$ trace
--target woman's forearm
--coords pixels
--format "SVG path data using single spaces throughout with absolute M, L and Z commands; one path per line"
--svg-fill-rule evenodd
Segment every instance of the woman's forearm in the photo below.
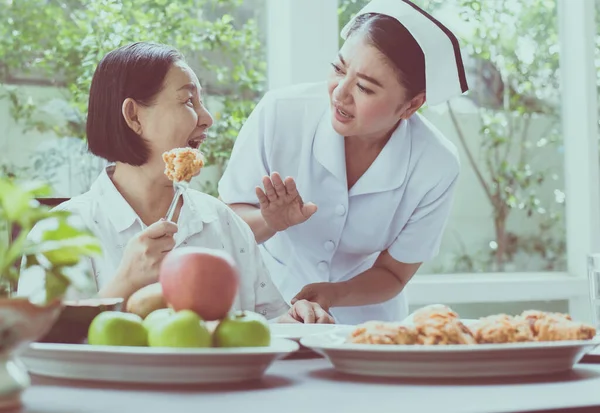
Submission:
M 115 277 L 101 288 L 98 293 L 98 296 L 102 298 L 122 298 L 126 301 L 137 289 L 128 281 L 126 275 L 122 269 L 118 269 Z
M 398 295 L 412 278 L 421 266 L 421 262 L 413 263 L 406 263 L 397 261 L 386 250 L 381 252 L 373 266 L 368 270 L 347 281 L 333 284 L 335 285 L 333 306 L 357 306 L 377 304 L 390 300 Z
M 374 267 L 366 271 L 347 281 L 335 283 L 337 292 L 331 307 L 339 307 L 360 306 L 378 304 L 389 300 L 397 296 L 404 289 L 405 284 L 398 279 L 393 273 L 388 270 L 383 268 Z
M 275 235 L 276 231 L 272 230 L 266 223 L 262 216 L 260 209 L 254 205 L 238 203 L 236 204 L 229 204 L 229 207 L 247 223 L 250 227 L 255 236 L 256 243 L 260 244 L 266 241 Z

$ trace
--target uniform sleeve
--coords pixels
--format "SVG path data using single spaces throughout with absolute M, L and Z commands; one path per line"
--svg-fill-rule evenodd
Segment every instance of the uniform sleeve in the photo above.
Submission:
M 268 119 L 274 119 L 275 113 L 274 101 L 268 92 L 257 105 L 240 130 L 226 168 L 218 184 L 219 197 L 227 204 L 238 203 L 259 204 L 255 193 L 255 186 L 261 186 L 262 177 L 271 173 L 268 162 L 273 124 Z
M 261 314 L 269 320 L 272 320 L 286 313 L 290 308 L 283 298 L 277 287 L 272 280 L 254 236 L 249 226 L 233 212 L 229 212 L 229 216 L 230 222 L 234 223 L 238 234 L 234 234 L 240 241 L 236 242 L 240 248 L 240 253 L 243 248 L 244 252 L 243 268 L 240 269 L 244 278 L 239 285 L 248 288 L 253 288 L 253 294 L 243 294 L 253 297 L 253 302 L 247 304 L 254 308 L 244 308 Z M 242 246 L 239 242 L 243 242 Z
M 443 234 L 452 206 L 454 191 L 458 177 L 458 171 L 451 179 L 444 179 L 435 186 L 421 201 L 398 236 L 387 250 L 391 256 L 398 261 L 405 263 L 418 263 L 430 260 L 438 254 Z

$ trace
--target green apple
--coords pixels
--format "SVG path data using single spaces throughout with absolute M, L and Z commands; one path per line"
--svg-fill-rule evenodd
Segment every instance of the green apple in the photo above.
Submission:
M 266 318 L 259 314 L 249 311 L 244 311 L 231 314 L 220 321 L 213 334 L 214 343 L 216 347 L 265 347 L 270 345 L 271 339 L 271 333 Z
M 92 321 L 88 330 L 88 343 L 92 345 L 127 346 L 148 346 L 148 336 L 146 330 L 143 325 L 141 317 L 135 314 L 117 311 L 104 311 L 97 315 Z
M 170 308 L 162 308 L 152 312 L 143 320 L 143 324 L 147 331 L 149 332 L 152 326 L 167 318 L 168 318 L 175 314 L 174 310 Z
M 184 348 L 211 347 L 212 341 L 211 335 L 204 322 L 197 314 L 190 310 L 181 310 L 152 324 L 149 330 L 149 345 L 153 347 L 173 347 Z

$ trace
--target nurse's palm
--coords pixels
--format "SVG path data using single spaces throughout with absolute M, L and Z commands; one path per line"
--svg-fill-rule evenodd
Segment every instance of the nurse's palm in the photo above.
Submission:
M 261 212 L 264 220 L 270 228 L 276 231 L 282 231 L 290 227 L 304 222 L 310 218 L 317 210 L 317 206 L 312 203 L 304 203 L 300 195 L 297 190 L 296 185 L 293 179 L 289 177 L 284 182 L 278 173 L 274 172 L 271 176 L 264 176 L 263 181 L 264 188 L 256 187 L 256 193 L 260 203 Z

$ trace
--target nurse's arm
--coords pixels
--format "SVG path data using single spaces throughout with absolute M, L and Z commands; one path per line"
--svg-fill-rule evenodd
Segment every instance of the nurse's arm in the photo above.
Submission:
M 381 253 L 371 268 L 347 281 L 338 283 L 334 283 L 336 293 L 333 298 L 331 307 L 361 306 L 381 303 L 389 300 L 397 296 L 404 288 L 420 267 L 422 263 L 405 263 L 395 260 L 386 250 Z
M 306 285 L 292 300 L 292 304 L 303 299 L 318 303 L 326 310 L 333 307 L 363 306 L 382 303 L 396 297 L 404 288 L 420 267 L 421 263 L 405 263 L 394 260 L 387 250 L 380 253 L 379 257 L 371 268 L 347 281 L 334 283 L 328 282 L 315 283 Z
M 261 212 L 260 208 L 250 204 L 240 203 L 233 203 L 228 206 L 249 225 L 255 237 L 256 242 L 260 244 L 266 241 L 275 235 L 277 232 L 270 228 L 266 223 Z

